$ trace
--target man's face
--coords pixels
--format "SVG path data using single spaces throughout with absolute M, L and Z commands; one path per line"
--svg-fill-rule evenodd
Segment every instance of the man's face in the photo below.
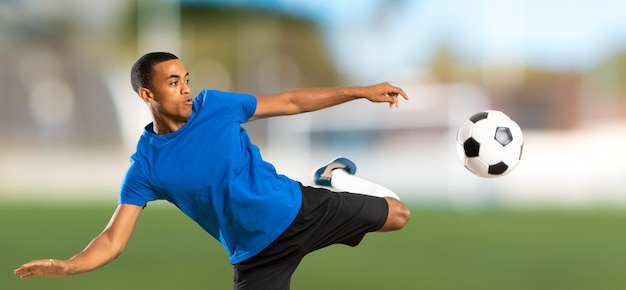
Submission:
M 180 60 L 169 60 L 157 64 L 153 67 L 154 71 L 154 75 L 151 86 L 152 97 L 151 104 L 153 114 L 155 114 L 155 118 L 159 118 L 165 121 L 176 122 L 186 122 L 191 115 L 193 99 L 190 95 L 189 74 Z

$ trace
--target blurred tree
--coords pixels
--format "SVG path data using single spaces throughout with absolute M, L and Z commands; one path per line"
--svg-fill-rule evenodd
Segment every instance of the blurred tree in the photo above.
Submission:
M 589 72 L 591 83 L 595 86 L 603 93 L 608 96 L 626 99 L 626 52 L 622 52 L 612 57 L 600 64 Z
M 451 82 L 458 78 L 456 74 L 456 69 L 455 69 L 458 65 L 453 49 L 448 44 L 444 43 L 440 43 L 430 63 L 430 71 L 433 77 L 437 80 L 441 82 L 446 83 Z
M 267 94 L 300 87 L 319 87 L 340 85 L 342 79 L 333 63 L 327 50 L 318 27 L 311 20 L 295 17 L 274 11 L 257 8 L 236 8 L 226 5 L 194 3 L 182 3 L 180 8 L 182 52 L 180 55 L 192 75 L 193 90 L 215 89 L 256 94 Z M 133 58 L 137 57 L 138 9 L 137 1 L 133 2 L 125 19 L 120 21 L 119 40 L 128 50 Z M 267 120 L 259 120 L 245 125 L 255 129 L 248 131 L 260 146 L 264 143 L 267 136 Z
M 268 93 L 297 87 L 328 86 L 338 85 L 341 79 L 325 47 L 319 30 L 312 21 L 268 10 L 251 8 L 234 8 L 225 5 L 193 3 L 183 3 L 180 10 L 182 49 L 181 55 L 192 74 L 195 88 L 213 88 L 254 93 Z M 119 41 L 132 52 L 137 50 L 137 0 L 128 11 L 127 17 L 119 22 Z M 211 81 L 214 77 L 217 69 L 220 74 L 218 78 L 229 84 L 217 84 Z

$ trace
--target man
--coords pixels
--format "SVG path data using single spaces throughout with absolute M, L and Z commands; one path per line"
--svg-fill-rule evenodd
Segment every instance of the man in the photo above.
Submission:
M 409 218 L 409 211 L 393 192 L 381 186 L 355 176 L 356 166 L 349 159 L 339 158 L 315 172 L 314 183 L 353 193 L 331 191 L 325 188 L 308 187 L 277 173 L 274 167 L 262 159 L 258 148 L 252 144 L 241 124 L 262 118 L 310 112 L 361 98 L 377 103 L 388 103 L 389 107 L 398 106 L 398 96 L 408 99 L 403 90 L 385 83 L 366 87 L 301 89 L 272 95 L 258 96 L 204 90 L 195 99 L 190 95 L 189 74 L 182 62 L 173 54 L 158 52 L 144 55 L 134 65 L 131 72 L 132 87 L 152 112 L 153 122 L 145 127 L 121 188 L 118 206 L 105 229 L 80 252 L 67 260 L 48 259 L 31 261 L 15 270 L 14 274 L 24 279 L 36 276 L 59 277 L 92 271 L 110 262 L 123 252 L 141 212 L 149 201 L 166 200 L 175 205 L 224 246 L 234 267 L 235 289 L 289 289 L 290 279 L 298 264 L 306 254 L 329 245 L 339 243 L 356 246 L 367 232 L 403 229 Z

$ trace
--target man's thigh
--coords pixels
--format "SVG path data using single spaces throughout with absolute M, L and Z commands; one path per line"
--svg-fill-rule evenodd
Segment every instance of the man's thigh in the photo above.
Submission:
M 386 201 L 382 198 L 342 192 L 334 192 L 324 188 L 317 188 L 302 186 L 303 201 L 301 208 L 296 218 L 283 234 L 265 249 L 254 257 L 235 265 L 235 289 L 287 289 L 293 273 L 304 256 L 311 252 L 333 244 L 344 244 L 352 246 L 358 245 L 366 233 L 378 230 L 385 224 L 388 213 L 388 206 Z

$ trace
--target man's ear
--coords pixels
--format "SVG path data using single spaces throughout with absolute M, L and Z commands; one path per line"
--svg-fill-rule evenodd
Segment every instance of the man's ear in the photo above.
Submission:
M 148 88 L 142 87 L 139 90 L 139 95 L 142 100 L 144 100 L 144 102 L 149 103 L 153 101 L 153 94 Z

